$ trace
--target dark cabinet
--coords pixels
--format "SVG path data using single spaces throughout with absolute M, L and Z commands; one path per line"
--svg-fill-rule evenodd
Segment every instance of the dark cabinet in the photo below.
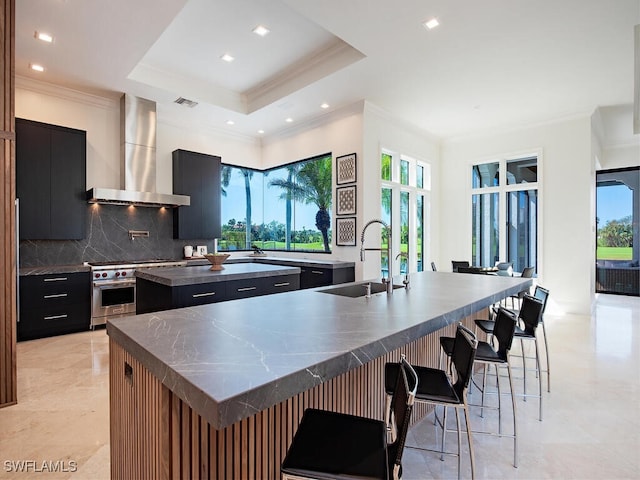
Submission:
M 174 150 L 173 155 L 173 193 L 190 196 L 190 206 L 182 206 L 174 209 L 174 238 L 183 239 L 212 239 L 221 237 L 221 213 L 220 206 L 221 184 L 221 157 L 182 150 Z
M 140 314 L 185 307 L 195 306 L 238 299 L 298 290 L 300 283 L 298 273 L 289 275 L 279 275 L 268 277 L 261 277 L 178 286 L 168 286 L 140 278 L 136 278 L 136 313 Z
M 19 234 L 21 239 L 46 239 L 57 240 L 85 238 L 85 229 L 87 205 L 86 198 L 86 132 L 74 129 L 21 119 L 16 119 L 16 189 L 20 204 Z
M 21 276 L 19 288 L 20 300 L 19 320 L 17 326 L 17 340 L 27 340 L 81 331 L 89 330 L 91 311 L 91 280 L 89 272 Z
M 298 290 L 300 283 L 300 277 L 297 273 L 293 275 L 280 275 L 269 277 L 263 277 L 248 279 L 234 280 L 226 282 L 227 286 L 226 296 L 228 300 L 245 298 L 257 296 L 266 295 L 288 291 Z
M 336 268 L 336 269 L 313 267 L 302 267 L 300 277 L 300 288 L 302 289 L 346 283 L 355 281 L 355 271 L 354 267 Z

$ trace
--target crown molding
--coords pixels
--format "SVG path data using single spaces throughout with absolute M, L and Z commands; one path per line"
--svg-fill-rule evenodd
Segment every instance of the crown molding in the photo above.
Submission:
M 106 109 L 119 108 L 119 94 L 114 92 L 113 97 L 109 96 L 100 96 L 95 94 L 82 91 L 21 76 L 15 76 L 15 86 L 16 90 L 24 90 L 45 95 L 54 97 L 87 105 Z
M 359 101 L 331 111 L 321 115 L 311 117 L 307 120 L 297 122 L 295 126 L 282 128 L 262 138 L 263 145 L 267 145 L 275 141 L 277 141 L 297 135 L 313 129 L 322 127 L 340 119 L 358 114 L 362 114 L 364 110 L 364 101 Z

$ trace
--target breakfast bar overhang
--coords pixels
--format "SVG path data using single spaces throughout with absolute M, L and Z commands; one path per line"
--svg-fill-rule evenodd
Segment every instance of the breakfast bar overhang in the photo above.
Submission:
M 487 307 L 530 286 L 532 279 L 436 272 L 411 274 L 409 288 L 353 298 L 330 293 L 336 287 L 324 287 L 115 319 L 107 324 L 110 343 L 111 478 L 280 478 L 280 465 L 305 408 L 314 407 L 383 419 L 384 405 L 383 370 L 386 361 L 397 361 L 402 351 L 412 363 L 437 366 L 440 334 L 452 334 L 455 323 L 462 321 L 470 327 L 474 318 L 487 316 Z M 415 409 L 414 420 L 422 418 L 428 411 Z

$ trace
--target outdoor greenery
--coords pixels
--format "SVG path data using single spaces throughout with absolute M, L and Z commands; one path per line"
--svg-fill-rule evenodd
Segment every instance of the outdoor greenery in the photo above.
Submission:
M 222 235 L 218 247 L 222 250 L 247 250 L 256 247 L 261 249 L 319 251 L 330 252 L 331 236 L 332 178 L 332 159 L 331 154 L 264 171 L 224 165 L 222 172 L 222 187 L 223 203 L 235 207 L 244 204 L 244 219 L 223 218 Z M 303 205 L 313 205 L 318 208 L 314 218 L 316 230 L 306 228 L 303 223 L 311 221 L 308 215 L 303 215 Z M 254 209 L 263 215 L 263 219 L 255 219 L 252 210 L 252 197 Z M 285 223 L 273 219 L 285 217 Z M 284 202 L 282 210 L 280 206 L 279 202 Z M 295 221 L 300 228 L 294 228 Z
M 633 232 L 632 217 L 628 216 L 621 219 L 608 221 L 603 227 L 598 228 L 597 247 L 597 259 L 620 260 L 632 260 Z

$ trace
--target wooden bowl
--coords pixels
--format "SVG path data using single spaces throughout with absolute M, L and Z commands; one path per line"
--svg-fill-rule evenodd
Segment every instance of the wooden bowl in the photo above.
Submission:
M 215 271 L 225 269 L 222 265 L 230 255 L 225 253 L 219 253 L 215 254 L 205 254 L 204 256 L 213 266 L 209 269 Z

